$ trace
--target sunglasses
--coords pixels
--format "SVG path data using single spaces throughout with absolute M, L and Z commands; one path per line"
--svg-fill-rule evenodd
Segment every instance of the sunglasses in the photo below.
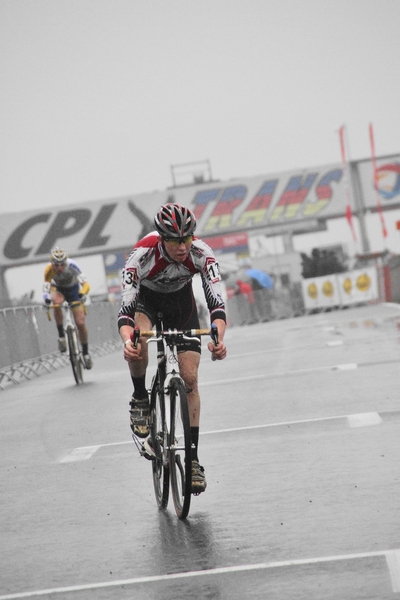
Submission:
M 193 235 L 183 237 L 179 238 L 163 238 L 164 241 L 177 246 L 183 243 L 183 244 L 187 245 L 192 243 L 193 239 Z

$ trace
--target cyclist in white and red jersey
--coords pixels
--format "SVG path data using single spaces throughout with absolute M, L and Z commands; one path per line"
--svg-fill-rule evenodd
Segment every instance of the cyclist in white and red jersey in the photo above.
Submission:
M 46 266 L 44 274 L 43 297 L 45 305 L 56 304 L 62 304 L 65 300 L 69 303 L 76 302 L 81 302 L 81 304 L 77 304 L 72 307 L 73 316 L 77 327 L 86 369 L 91 369 L 93 364 L 88 349 L 88 333 L 85 321 L 85 313 L 83 304 L 90 289 L 90 287 L 85 276 L 76 262 L 69 258 L 65 250 L 56 246 L 51 252 L 50 257 L 51 262 Z M 54 314 L 59 336 L 58 340 L 59 350 L 65 353 L 67 349 L 63 321 L 63 316 L 62 309 L 58 307 L 54 309 Z
M 200 273 L 211 322 L 218 326 L 219 344 L 208 343 L 208 348 L 215 359 L 223 360 L 227 353 L 223 340 L 226 326 L 225 306 L 221 292 L 219 267 L 211 248 L 203 241 L 194 237 L 196 222 L 194 214 L 186 207 L 171 203 L 162 206 L 154 219 L 155 231 L 142 238 L 134 247 L 126 262 L 122 275 L 122 302 L 118 317 L 119 332 L 124 343 L 124 358 L 128 362 L 134 390 L 130 403 L 131 427 L 134 434 L 144 439 L 149 436 L 149 401 L 145 380 L 148 363 L 148 353 L 146 341 L 140 340 L 137 348 L 132 347 L 131 336 L 135 326 L 142 330 L 152 329 L 158 313 L 162 312 L 165 329 L 199 329 L 199 320 L 191 282 L 195 274 Z M 200 399 L 198 387 L 198 372 L 201 348 L 197 340 L 184 341 L 178 344 L 180 372 L 189 391 L 188 397 L 192 443 L 192 492 L 198 494 L 206 489 L 206 481 L 203 467 L 199 464 L 198 449 L 200 414 Z

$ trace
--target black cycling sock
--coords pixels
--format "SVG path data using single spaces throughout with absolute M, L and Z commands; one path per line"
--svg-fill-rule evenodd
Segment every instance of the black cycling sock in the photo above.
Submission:
M 197 460 L 198 462 L 198 451 L 199 431 L 199 427 L 190 427 L 191 438 L 192 448 L 191 454 L 192 460 Z
M 135 377 L 131 376 L 134 388 L 134 397 L 138 399 L 143 399 L 148 397 L 148 395 L 145 383 L 145 376 L 139 377 Z
M 88 350 L 88 343 L 83 343 L 82 346 L 82 351 L 84 355 L 87 355 L 89 353 Z
M 58 331 L 59 337 L 65 337 L 65 334 L 63 325 L 57 325 L 57 329 Z

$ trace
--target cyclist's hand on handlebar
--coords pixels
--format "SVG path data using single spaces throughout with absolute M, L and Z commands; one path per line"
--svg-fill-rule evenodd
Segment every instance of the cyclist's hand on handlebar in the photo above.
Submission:
M 86 302 L 87 298 L 88 297 L 84 294 L 81 294 L 80 292 L 79 297 L 80 301 L 84 304 Z
M 128 362 L 132 362 L 140 360 L 143 360 L 143 357 L 141 355 L 141 344 L 139 341 L 136 348 L 133 346 L 132 341 L 129 339 L 125 342 L 124 347 L 124 359 Z
M 212 355 L 213 360 L 222 360 L 226 357 L 227 353 L 227 350 L 225 344 L 221 341 L 220 340 L 216 346 L 213 342 L 208 342 L 208 348 Z
M 50 298 L 46 298 L 45 300 L 44 298 L 44 305 L 46 308 L 51 305 L 51 300 Z

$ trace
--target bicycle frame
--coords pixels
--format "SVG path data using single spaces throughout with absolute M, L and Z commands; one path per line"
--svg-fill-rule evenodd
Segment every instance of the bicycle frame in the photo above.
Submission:
M 180 519 L 185 519 L 189 512 L 191 497 L 191 463 L 192 444 L 191 440 L 189 411 L 185 384 L 180 374 L 177 346 L 179 340 L 193 340 L 202 335 L 211 335 L 214 343 L 218 344 L 218 331 L 215 325 L 211 329 L 195 329 L 183 331 L 172 330 L 164 331 L 160 320 L 153 331 L 141 331 L 137 328 L 133 331 L 132 341 L 135 346 L 140 337 L 149 338 L 147 342 L 157 342 L 157 372 L 152 382 L 150 393 L 151 404 L 150 409 L 150 427 L 155 456 L 152 463 L 153 481 L 157 504 L 159 508 L 166 508 L 168 503 L 170 481 L 175 510 Z

